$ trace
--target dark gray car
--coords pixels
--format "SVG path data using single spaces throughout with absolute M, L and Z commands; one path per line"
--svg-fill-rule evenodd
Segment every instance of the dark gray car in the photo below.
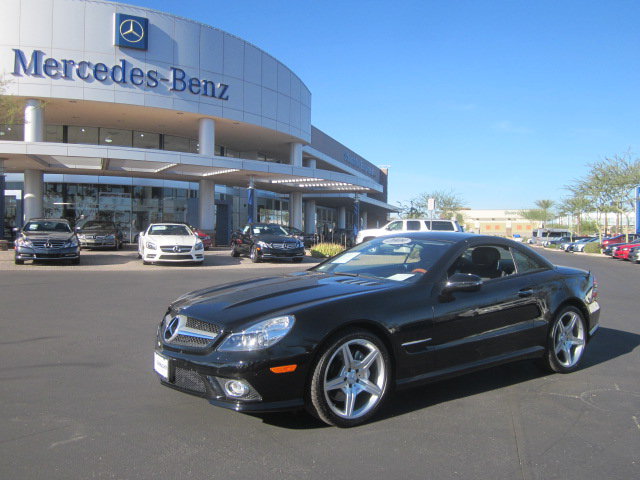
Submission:
M 92 249 L 96 248 L 115 249 L 113 250 L 121 249 L 123 244 L 123 234 L 117 227 L 114 222 L 98 220 L 87 220 L 82 226 L 77 228 L 78 239 L 82 248 L 88 248 Z
M 74 264 L 80 264 L 80 246 L 77 236 L 66 219 L 48 219 L 30 219 L 18 233 L 15 242 L 15 264 L 23 264 L 27 260 L 67 260 Z

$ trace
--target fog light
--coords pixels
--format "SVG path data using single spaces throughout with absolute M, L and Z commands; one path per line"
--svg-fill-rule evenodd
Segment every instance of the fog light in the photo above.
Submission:
M 245 396 L 250 390 L 248 386 L 242 382 L 237 380 L 229 380 L 225 382 L 224 387 L 225 391 L 228 396 L 237 398 Z

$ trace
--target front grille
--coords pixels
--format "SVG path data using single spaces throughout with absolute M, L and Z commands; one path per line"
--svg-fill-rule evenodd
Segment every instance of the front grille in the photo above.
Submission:
M 192 255 L 178 254 L 176 255 L 161 255 L 157 258 L 160 260 L 164 260 L 162 259 L 169 260 L 181 260 L 192 259 Z
M 33 246 L 37 248 L 61 248 L 65 246 L 66 240 L 62 240 L 54 239 L 50 240 L 42 239 L 32 240 Z
M 180 388 L 194 393 L 201 394 L 207 393 L 205 382 L 201 376 L 195 371 L 179 367 L 175 367 L 173 384 Z
M 162 246 L 160 247 L 161 251 L 165 252 L 166 253 L 182 253 L 191 251 L 192 247 L 193 246 L 185 245 L 178 245 L 177 252 L 175 249 L 176 246 Z
M 295 243 L 273 243 L 271 248 L 278 249 L 288 250 L 297 248 L 297 244 Z
M 219 333 L 219 328 L 217 325 L 213 324 L 189 317 L 186 324 L 187 327 L 212 333 L 216 335 Z
M 161 327 L 164 341 L 165 344 L 178 347 L 186 347 L 198 349 L 203 349 L 212 345 L 220 333 L 220 329 L 217 325 L 207 322 L 189 317 L 187 317 L 186 322 L 179 328 L 178 333 L 175 337 L 169 341 L 164 335 L 168 324 L 175 318 L 175 314 L 173 313 L 165 316 Z

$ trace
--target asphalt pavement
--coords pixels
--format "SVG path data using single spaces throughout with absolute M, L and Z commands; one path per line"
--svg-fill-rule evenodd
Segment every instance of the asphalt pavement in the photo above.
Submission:
M 384 411 L 372 423 L 346 430 L 326 426 L 305 413 L 246 415 L 211 406 L 206 401 L 161 386 L 152 370 L 155 331 L 169 301 L 184 293 L 209 285 L 303 269 L 311 264 L 252 264 L 246 259 L 232 259 L 224 249 L 208 253 L 205 267 L 142 267 L 134 252 L 114 252 L 114 257 L 88 259 L 80 266 L 14 265 L 7 251 L 0 254 L 0 479 L 85 479 L 89 478 L 352 479 L 378 478 L 427 479 L 640 479 L 640 314 L 638 306 L 640 266 L 605 258 L 543 251 L 552 262 L 592 270 L 600 283 L 601 329 L 588 348 L 582 369 L 570 375 L 547 375 L 531 362 L 521 362 L 394 394 Z

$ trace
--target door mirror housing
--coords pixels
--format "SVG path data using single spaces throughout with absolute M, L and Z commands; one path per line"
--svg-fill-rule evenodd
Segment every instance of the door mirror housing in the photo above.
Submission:
M 445 284 L 443 291 L 443 293 L 450 293 L 456 291 L 476 291 L 480 289 L 483 283 L 482 279 L 478 276 L 473 274 L 457 273 L 449 278 Z

